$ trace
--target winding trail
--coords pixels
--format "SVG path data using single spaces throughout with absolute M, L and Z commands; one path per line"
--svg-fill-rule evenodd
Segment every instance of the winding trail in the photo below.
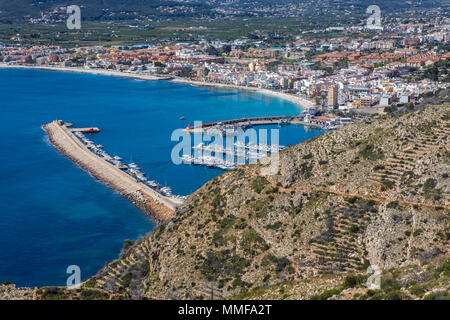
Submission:
M 416 205 L 422 207 L 439 208 L 437 207 L 444 208 L 450 211 L 450 206 L 448 205 L 427 203 L 423 202 L 415 202 L 385 197 L 378 197 L 363 195 L 356 193 L 347 193 L 342 191 L 336 190 L 332 190 L 320 188 L 311 188 L 307 189 L 295 187 L 283 187 L 278 185 L 269 179 L 267 175 L 262 175 L 255 172 L 248 167 L 244 166 L 239 169 L 242 169 L 248 174 L 254 177 L 261 176 L 265 178 L 273 188 L 277 188 L 281 191 L 290 192 L 290 191 L 305 192 L 321 192 L 330 193 L 346 197 L 355 197 L 360 198 L 366 200 L 371 200 L 380 203 L 387 203 L 395 201 L 399 203 L 412 206 Z

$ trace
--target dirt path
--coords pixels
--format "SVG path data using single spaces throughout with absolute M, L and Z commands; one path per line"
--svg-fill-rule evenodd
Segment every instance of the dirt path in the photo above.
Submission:
M 336 190 L 332 190 L 320 188 L 311 188 L 307 189 L 295 187 L 289 187 L 287 188 L 277 185 L 266 176 L 261 175 L 256 173 L 252 170 L 245 166 L 240 167 L 247 173 L 254 177 L 258 176 L 262 176 L 271 184 L 273 188 L 277 188 L 281 191 L 290 192 L 290 191 L 303 192 L 323 192 L 330 193 L 346 197 L 355 197 L 370 201 L 371 200 L 380 203 L 387 203 L 395 201 L 402 204 L 413 206 L 415 205 L 423 207 L 428 207 L 435 208 L 440 207 L 445 209 L 450 210 L 450 206 L 446 205 L 442 205 L 420 202 L 413 202 L 399 199 L 395 199 L 386 197 L 378 197 L 362 195 L 357 193 L 347 193 L 342 191 Z

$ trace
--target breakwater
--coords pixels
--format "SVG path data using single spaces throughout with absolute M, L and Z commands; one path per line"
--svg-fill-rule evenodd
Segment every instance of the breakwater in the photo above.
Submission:
M 303 121 L 303 116 L 267 116 L 265 117 L 259 117 L 232 119 L 211 122 L 202 124 L 198 126 L 194 126 L 183 129 L 185 132 L 192 133 L 199 133 L 212 128 L 226 128 L 226 126 L 239 126 L 243 127 L 248 126 L 269 125 L 278 124 L 281 120 L 282 124 L 291 124 L 318 127 L 322 126 L 314 123 L 308 122 Z
M 182 203 L 180 199 L 163 195 L 157 192 L 146 185 L 136 180 L 131 176 L 120 169 L 109 163 L 92 152 L 77 138 L 67 124 L 61 121 L 54 121 L 42 127 L 47 132 L 50 142 L 63 154 L 88 172 L 98 180 L 105 183 L 112 188 L 131 201 L 135 205 L 147 213 L 156 221 L 161 222 L 171 217 L 175 211 L 176 207 Z

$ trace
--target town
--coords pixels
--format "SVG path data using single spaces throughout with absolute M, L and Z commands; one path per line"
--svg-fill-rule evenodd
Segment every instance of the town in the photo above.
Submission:
M 412 109 L 425 97 L 431 97 L 442 89 L 448 88 L 450 79 L 448 69 L 450 25 L 448 20 L 431 20 L 426 23 L 387 24 L 378 30 L 369 30 L 363 26 L 339 27 L 305 31 L 280 45 L 274 46 L 272 36 L 268 34 L 258 34 L 252 38 L 240 38 L 227 41 L 200 39 L 183 43 L 162 38 L 158 43 L 126 45 L 68 47 L 21 44 L 20 38 L 14 37 L 10 41 L 0 44 L 0 62 L 4 67 L 25 66 L 44 68 L 60 68 L 89 71 L 114 71 L 125 75 L 146 76 L 156 79 L 173 79 L 196 84 L 265 89 L 291 95 L 304 101 L 310 115 L 342 116 L 347 115 L 363 117 L 404 108 Z M 310 36 L 318 32 L 330 34 L 327 38 Z M 330 118 L 323 117 L 326 124 L 331 125 Z

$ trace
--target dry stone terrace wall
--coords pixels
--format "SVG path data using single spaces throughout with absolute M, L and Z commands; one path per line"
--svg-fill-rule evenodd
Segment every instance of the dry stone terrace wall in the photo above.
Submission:
M 176 207 L 180 202 L 176 200 L 162 195 L 142 184 L 137 182 L 127 174 L 95 155 L 73 136 L 69 129 L 55 121 L 42 127 L 47 132 L 50 142 L 64 155 L 92 174 L 97 179 L 107 184 L 129 200 L 138 207 L 150 215 L 156 221 L 161 222 L 172 217 Z

